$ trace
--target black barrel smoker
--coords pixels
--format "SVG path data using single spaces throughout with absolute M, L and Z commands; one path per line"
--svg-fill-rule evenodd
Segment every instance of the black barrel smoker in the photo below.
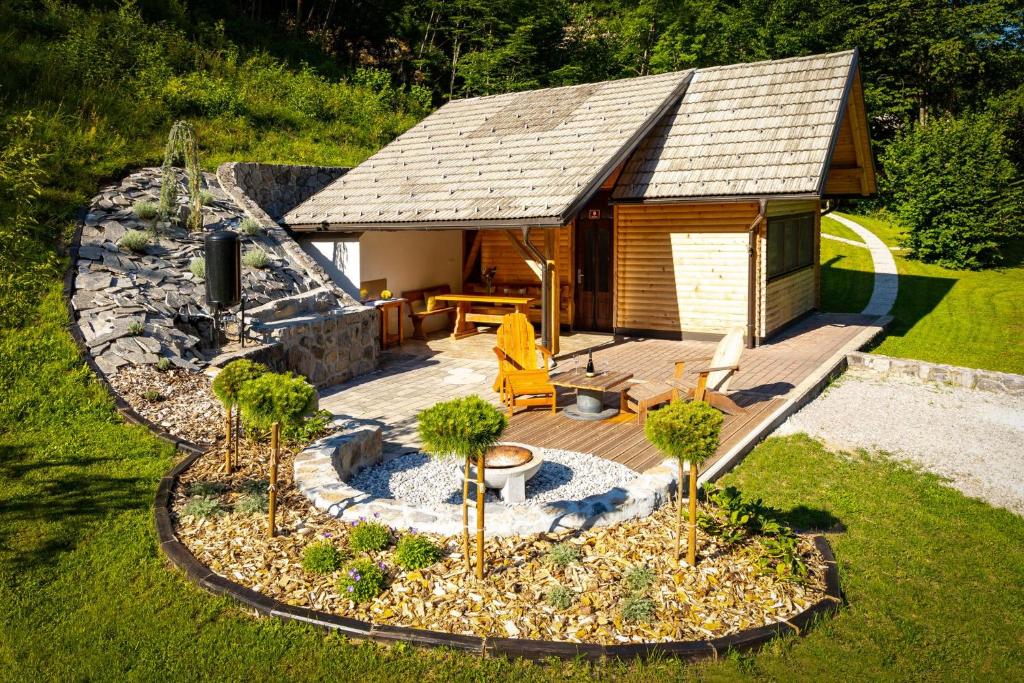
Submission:
M 233 306 L 240 305 L 239 341 L 244 347 L 244 304 L 241 294 L 241 272 L 240 241 L 237 233 L 226 230 L 219 230 L 207 234 L 204 239 L 205 271 L 205 293 L 207 305 L 211 310 L 214 320 L 214 336 L 218 335 L 220 328 L 220 316 L 222 311 Z

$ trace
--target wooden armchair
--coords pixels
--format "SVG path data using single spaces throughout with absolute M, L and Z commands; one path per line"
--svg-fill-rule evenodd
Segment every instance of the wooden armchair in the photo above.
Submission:
M 736 404 L 726 393 L 732 378 L 738 370 L 744 343 L 744 331 L 736 327 L 721 340 L 707 366 L 696 370 L 697 378 L 696 385 L 688 388 L 681 381 L 686 369 L 686 362 L 679 361 L 675 363 L 672 379 L 665 382 L 654 382 L 638 384 L 630 388 L 625 394 L 625 408 L 637 415 L 637 422 L 642 425 L 649 410 L 667 402 L 680 399 L 705 401 L 722 412 L 733 415 L 742 413 L 746 410 Z
M 499 361 L 499 370 L 493 389 L 498 392 L 511 417 L 516 407 L 549 406 L 555 413 L 557 396 L 556 389 L 550 382 L 548 373 L 551 363 L 551 352 L 544 347 L 536 344 L 534 327 L 523 313 L 512 313 L 504 316 L 497 332 L 497 344 L 493 349 Z M 543 361 L 538 362 L 538 351 Z

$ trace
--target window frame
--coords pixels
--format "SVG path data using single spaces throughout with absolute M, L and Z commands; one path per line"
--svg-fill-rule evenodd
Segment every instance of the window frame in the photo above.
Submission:
M 766 278 L 769 282 L 803 270 L 809 268 L 813 268 L 815 264 L 815 240 L 817 236 L 815 212 L 803 212 L 799 213 L 767 217 L 767 227 L 765 239 L 765 266 Z M 778 247 L 782 252 L 783 269 L 775 273 L 771 272 L 771 262 L 772 232 L 773 224 L 777 230 L 782 229 L 781 242 Z M 806 263 L 800 260 L 801 233 L 800 235 L 801 220 L 809 220 L 809 253 Z M 786 254 L 791 248 L 794 252 L 796 264 L 790 267 L 785 267 Z M 796 226 L 796 236 L 790 239 L 786 228 L 789 223 Z

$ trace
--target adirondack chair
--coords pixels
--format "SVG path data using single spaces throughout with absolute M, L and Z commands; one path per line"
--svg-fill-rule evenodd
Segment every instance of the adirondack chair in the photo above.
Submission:
M 497 344 L 493 349 L 499 360 L 499 370 L 493 389 L 499 393 L 511 416 L 517 406 L 550 406 L 552 413 L 556 410 L 556 389 L 550 382 L 548 374 L 551 360 L 551 351 L 536 343 L 535 331 L 527 316 L 521 313 L 504 315 L 497 331 Z M 538 361 L 538 351 L 542 360 Z
M 686 388 L 681 381 L 686 369 L 685 361 L 675 362 L 672 380 L 665 382 L 652 382 L 635 385 L 628 390 L 625 397 L 626 409 L 635 413 L 639 424 L 644 424 L 648 410 L 673 400 L 703 400 L 724 413 L 733 415 L 742 413 L 746 410 L 736 404 L 726 393 L 732 378 L 739 369 L 739 362 L 744 346 L 744 332 L 742 328 L 733 328 L 721 340 L 707 366 L 698 368 L 696 386 Z

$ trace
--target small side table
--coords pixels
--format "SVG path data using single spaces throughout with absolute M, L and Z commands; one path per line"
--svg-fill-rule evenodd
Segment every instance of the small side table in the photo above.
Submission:
M 402 307 L 408 300 L 404 298 L 393 298 L 385 300 L 378 300 L 366 303 L 372 305 L 380 311 L 380 344 L 382 350 L 396 345 L 400 346 L 404 340 Z M 397 335 L 389 332 L 389 313 L 392 309 L 396 312 L 397 320 Z
M 628 372 L 609 371 L 599 372 L 593 377 L 587 377 L 584 370 L 573 370 L 550 377 L 550 381 L 552 385 L 576 389 L 576 404 L 565 408 L 562 413 L 571 419 L 594 421 L 608 419 L 618 414 L 625 404 L 624 393 L 628 388 L 627 381 L 634 376 Z M 620 395 L 619 408 L 604 408 L 603 394 L 617 390 Z

